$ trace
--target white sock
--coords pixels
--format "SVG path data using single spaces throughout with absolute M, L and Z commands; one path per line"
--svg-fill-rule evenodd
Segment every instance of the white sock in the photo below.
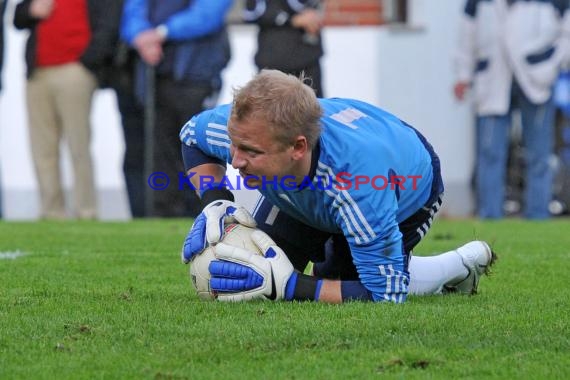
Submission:
M 463 264 L 461 257 L 454 251 L 450 251 L 436 256 L 429 256 L 425 257 L 417 256 L 412 256 L 409 263 L 410 282 L 409 289 L 409 294 L 419 295 L 430 294 L 438 294 L 442 292 L 443 286 L 449 283 L 454 284 L 466 278 L 469 274 L 468 270 Z

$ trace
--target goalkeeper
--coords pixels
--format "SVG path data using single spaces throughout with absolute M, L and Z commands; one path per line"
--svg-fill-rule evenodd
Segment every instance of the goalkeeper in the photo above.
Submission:
M 240 301 L 253 299 L 302 300 L 337 303 L 349 300 L 404 302 L 408 294 L 432 294 L 452 292 L 475 294 L 479 279 L 493 263 L 495 256 L 487 244 L 481 241 L 470 242 L 452 251 L 429 257 L 412 256 L 412 250 L 428 231 L 441 204 L 444 188 L 440 172 L 440 162 L 432 147 L 418 131 L 396 117 L 372 105 L 352 99 L 318 99 L 303 79 L 273 70 L 263 70 L 234 94 L 233 103 L 202 112 L 186 123 L 180 133 L 185 169 L 206 207 L 196 220 L 184 243 L 181 259 L 187 263 L 208 245 L 215 245 L 216 260 L 210 264 L 211 288 L 218 300 Z M 263 252 L 263 256 L 221 243 L 224 223 L 236 222 L 260 229 L 270 236 L 253 232 L 253 239 Z M 261 194 L 252 215 L 234 201 L 225 173 L 228 163 L 238 170 L 248 187 L 257 188 Z M 302 274 L 309 262 L 313 263 L 312 275 Z M 204 188 L 204 178 L 214 178 L 216 182 Z

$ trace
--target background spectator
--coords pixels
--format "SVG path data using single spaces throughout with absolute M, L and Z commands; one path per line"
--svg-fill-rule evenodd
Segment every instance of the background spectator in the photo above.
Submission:
M 90 153 L 90 113 L 93 94 L 99 83 L 106 82 L 104 77 L 108 72 L 108 63 L 113 53 L 116 26 L 108 16 L 114 8 L 113 0 L 25 0 L 17 4 L 14 21 L 15 28 L 31 30 L 26 47 L 27 79 L 26 94 L 31 148 L 41 199 L 41 217 L 48 219 L 62 219 L 67 217 L 60 173 L 60 143 L 64 137 L 69 146 L 73 165 L 74 187 L 74 216 L 80 219 L 93 219 L 97 217 L 96 193 L 94 184 L 92 159 Z
M 135 67 L 138 53 L 121 40 L 117 46 L 113 64 L 114 76 L 112 87 L 115 91 L 120 115 L 125 147 L 124 157 L 122 166 L 131 217 L 137 218 L 146 216 L 145 194 L 149 189 L 145 177 L 145 139 L 144 116 L 144 106 L 135 98 L 134 83 Z M 117 15 L 116 23 L 118 29 L 120 24 L 124 0 L 116 0 L 121 12 Z
M 183 165 L 180 159 L 180 147 L 179 136 L 180 128 L 190 117 L 215 104 L 222 85 L 221 72 L 228 63 L 230 56 L 229 42 L 225 26 L 225 17 L 232 5 L 232 0 L 211 1 L 207 0 L 177 0 L 160 2 L 147 0 L 126 0 L 121 26 L 121 36 L 128 44 L 136 49 L 142 62 L 137 65 L 135 83 L 138 98 L 144 103 L 148 101 L 148 96 L 155 96 L 156 122 L 153 134 L 153 172 L 164 172 L 171 182 L 164 190 L 152 192 L 153 206 L 149 216 L 164 217 L 180 217 L 196 215 L 200 208 L 199 200 L 193 192 L 178 189 L 179 175 L 183 175 Z M 155 86 L 147 89 L 144 65 L 155 68 L 156 78 Z
M 259 26 L 258 41 L 258 47 L 255 57 L 255 64 L 259 70 L 266 68 L 275 69 L 298 76 L 303 70 L 310 79 L 318 97 L 323 97 L 322 78 L 320 59 L 323 55 L 321 32 L 323 18 L 322 1 L 318 0 L 247 0 L 244 15 L 244 20 L 251 23 L 255 23 Z
M 476 128 L 476 171 L 477 215 L 482 218 L 500 218 L 504 216 L 503 203 L 505 196 L 505 188 L 509 134 L 513 108 L 519 108 L 521 113 L 526 168 L 524 206 L 524 216 L 534 219 L 541 219 L 550 217 L 548 206 L 552 196 L 553 173 L 549 162 L 553 153 L 554 117 L 554 104 L 552 100 L 552 88 L 562 62 L 568 61 L 570 52 L 569 15 L 567 1 L 515 1 L 497 0 L 493 1 L 467 0 L 460 30 L 460 41 L 456 59 L 457 79 L 454 89 L 455 96 L 462 101 L 468 88 L 472 86 L 477 115 Z
M 125 146 L 125 151 L 123 163 L 123 171 L 131 216 L 135 218 L 146 216 L 145 201 L 146 192 L 150 190 L 145 179 L 145 139 L 144 116 L 144 106 L 135 98 L 134 87 L 134 79 L 136 59 L 136 51 L 129 48 L 125 45 L 120 45 L 118 51 L 119 58 L 117 64 L 117 79 L 113 86 L 116 92 L 118 109 L 120 113 Z

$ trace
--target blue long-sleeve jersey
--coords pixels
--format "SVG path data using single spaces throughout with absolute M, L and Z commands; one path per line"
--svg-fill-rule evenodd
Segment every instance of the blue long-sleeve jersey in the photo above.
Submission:
M 186 6 L 166 19 L 162 24 L 167 27 L 169 40 L 180 41 L 201 37 L 220 29 L 225 24 L 225 15 L 233 4 L 232 0 L 195 0 L 188 1 Z M 132 45 L 134 38 L 140 33 L 144 31 L 159 26 L 149 19 L 149 0 L 126 0 L 124 7 L 120 30 L 121 39 Z M 166 2 L 161 7 L 168 8 L 169 4 Z
M 415 213 L 433 196 L 432 185 L 433 173 L 431 148 L 416 130 L 389 113 L 364 102 L 348 99 L 333 98 L 329 99 L 319 99 L 323 112 L 321 119 L 322 132 L 317 145 L 318 159 L 304 186 L 293 188 L 279 185 L 279 181 L 268 179 L 266 184 L 259 187 L 259 191 L 282 211 L 314 228 L 333 233 L 342 233 L 348 241 L 353 259 L 362 283 L 372 293 L 374 300 L 405 301 L 409 279 L 404 260 L 402 237 L 398 224 Z M 195 116 L 181 129 L 180 138 L 184 144 L 195 147 L 208 156 L 231 163 L 230 140 L 227 134 L 227 124 L 231 109 L 231 105 L 223 105 Z

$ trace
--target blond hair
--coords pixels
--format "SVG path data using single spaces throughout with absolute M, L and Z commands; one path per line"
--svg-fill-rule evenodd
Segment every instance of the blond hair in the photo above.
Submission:
M 299 78 L 276 70 L 263 70 L 244 86 L 234 90 L 234 96 L 230 122 L 241 122 L 253 119 L 260 119 L 266 122 L 271 129 L 276 140 L 285 146 L 289 145 L 295 141 L 296 137 L 301 135 L 306 137 L 310 149 L 314 148 L 321 132 L 320 121 L 322 110 L 314 91 L 304 83 L 306 79 L 302 73 Z

